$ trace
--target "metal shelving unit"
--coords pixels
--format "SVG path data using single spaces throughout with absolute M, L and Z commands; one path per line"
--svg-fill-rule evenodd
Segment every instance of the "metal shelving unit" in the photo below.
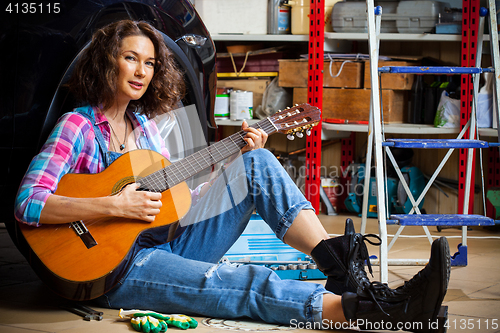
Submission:
M 311 49 L 311 45 L 320 46 L 318 42 L 327 40 L 353 40 L 368 41 L 368 33 L 347 33 L 325 32 L 321 34 L 321 38 L 318 38 L 318 31 L 323 31 L 324 27 L 319 20 L 311 20 L 311 30 L 315 32 L 316 36 L 314 34 L 306 35 L 252 35 L 228 34 L 212 35 L 213 41 L 257 41 L 296 42 L 309 42 L 310 54 L 315 51 Z M 458 42 L 462 41 L 462 35 L 442 34 L 431 34 L 429 33 L 421 34 L 380 33 L 379 37 L 381 41 L 434 42 Z M 455 134 L 459 132 L 459 128 L 436 128 L 431 125 L 407 124 L 386 124 L 385 129 L 386 133 L 401 134 Z M 368 132 L 368 126 L 355 124 L 336 124 L 322 123 L 322 129 L 330 131 L 355 132 Z M 309 147 L 315 147 L 315 152 L 312 152 L 306 156 L 315 156 L 315 162 L 307 158 L 306 163 L 310 166 L 316 165 L 321 148 L 321 135 L 317 135 L 308 140 Z M 342 140 L 342 156 L 348 158 L 353 155 L 354 144 L 349 140 Z M 496 129 L 487 128 L 479 129 L 480 136 L 496 137 L 499 135 Z M 229 120 L 218 120 L 217 124 L 221 126 L 241 126 L 241 122 L 236 122 Z M 315 203 L 319 203 L 319 195 L 308 195 L 308 199 Z M 315 8 L 322 8 L 323 4 L 323 0 L 315 0 L 313 4 Z M 342 166 L 346 167 L 351 161 L 342 159 Z M 315 77 L 313 70 L 309 70 L 309 77 Z M 483 41 L 489 41 L 491 36 L 485 35 Z M 322 97 L 322 92 L 316 97 Z M 316 178 L 312 175 L 309 176 Z
M 259 41 L 261 42 L 266 41 L 296 42 L 308 42 L 308 35 L 258 35 L 231 34 L 216 34 L 211 36 L 213 41 Z
M 220 119 L 216 119 L 216 122 L 217 126 L 234 126 L 241 127 L 243 121 L 241 120 Z M 249 125 L 251 125 L 256 123 L 260 121 L 260 119 L 249 119 L 247 120 L 246 120 Z
M 293 42 L 307 42 L 309 37 L 308 35 L 255 35 L 233 34 L 216 34 L 211 36 L 214 41 L 270 41 Z M 419 41 L 452 42 L 461 41 L 461 35 L 449 34 L 433 34 L 429 33 L 417 34 L 389 33 L 380 33 L 380 40 L 407 41 Z M 324 32 L 325 39 L 340 40 L 368 40 L 368 33 L 348 33 Z M 489 41 L 489 35 L 484 35 L 484 41 Z
M 380 33 L 380 40 L 393 41 L 434 41 L 453 42 L 461 40 L 461 35 L 445 34 L 433 34 L 429 33 L 415 34 L 391 33 Z M 325 32 L 325 39 L 344 40 L 368 40 L 368 33 L 337 33 Z

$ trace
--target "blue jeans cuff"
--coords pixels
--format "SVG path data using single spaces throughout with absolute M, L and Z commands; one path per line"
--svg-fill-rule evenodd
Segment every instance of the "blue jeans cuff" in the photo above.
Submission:
M 324 290 L 318 290 L 311 294 L 310 298 L 306 304 L 306 321 L 314 323 L 322 323 L 323 317 L 323 295 L 330 292 Z
M 293 206 L 288 209 L 288 210 L 283 216 L 276 229 L 276 235 L 279 239 L 283 241 L 285 235 L 291 225 L 301 210 L 309 209 L 314 210 L 310 202 L 308 201 L 303 201 Z

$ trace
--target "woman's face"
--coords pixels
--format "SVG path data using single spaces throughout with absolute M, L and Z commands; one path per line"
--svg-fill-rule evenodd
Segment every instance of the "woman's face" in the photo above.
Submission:
M 117 100 L 123 103 L 127 103 L 131 100 L 137 100 L 141 98 L 146 91 L 150 82 L 154 74 L 155 60 L 155 52 L 153 43 L 149 38 L 142 36 L 130 36 L 123 39 L 119 55 L 117 61 L 119 70 L 117 82 Z

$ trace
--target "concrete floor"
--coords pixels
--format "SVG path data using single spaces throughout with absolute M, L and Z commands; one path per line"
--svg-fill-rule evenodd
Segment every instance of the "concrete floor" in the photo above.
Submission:
M 3 224 L 0 224 L 0 333 L 55 332 L 107 332 L 134 332 L 128 321 L 123 321 L 118 318 L 118 310 L 102 309 L 104 316 L 103 321 L 84 321 L 81 317 L 60 308 L 64 301 L 49 291 L 38 279 L 25 260 L 18 252 L 11 241 Z M 468 248 L 468 266 L 452 268 L 450 285 L 444 302 L 449 308 L 449 332 L 500 332 L 500 253 L 500 231 L 480 228 L 475 228 L 469 233 Z M 429 258 L 430 245 L 426 237 L 408 237 L 399 239 L 389 253 L 390 258 L 421 258 L 425 259 Z M 304 331 L 303 329 L 293 329 L 255 323 L 226 321 L 223 329 L 220 321 L 209 320 L 220 324 L 209 326 L 205 325 L 206 318 L 196 318 L 200 323 L 195 332 L 202 333 L 213 333 L 222 332 L 226 329 L 253 331 L 271 330 Z M 389 266 L 389 283 L 391 287 L 396 287 L 413 276 L 422 267 L 412 266 Z M 335 234 L 343 233 L 343 226 L 346 216 L 331 216 L 319 215 L 328 232 Z M 429 228 L 434 237 L 447 236 L 453 255 L 460 241 L 461 230 L 456 229 L 446 229 L 439 233 L 435 228 Z M 407 227 L 403 234 L 407 236 L 423 235 L 422 227 Z M 378 233 L 377 221 L 370 218 L 367 233 Z M 378 255 L 378 249 L 370 245 L 369 250 L 371 255 Z M 388 226 L 388 234 L 394 234 L 397 230 L 397 226 Z M 355 218 L 355 225 L 359 231 L 360 219 Z M 378 266 L 374 277 L 378 280 Z M 179 329 L 168 328 L 175 331 Z

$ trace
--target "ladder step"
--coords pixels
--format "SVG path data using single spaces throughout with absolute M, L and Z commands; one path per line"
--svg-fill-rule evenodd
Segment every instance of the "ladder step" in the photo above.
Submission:
M 495 221 L 491 218 L 480 215 L 470 214 L 468 215 L 462 214 L 391 214 L 391 220 L 397 220 L 399 225 L 428 226 L 486 226 L 495 225 Z
M 485 72 L 494 72 L 493 68 L 466 67 L 433 66 L 383 66 L 378 68 L 379 73 L 394 73 L 417 74 L 477 74 Z
M 429 149 L 444 148 L 448 149 L 453 148 L 488 148 L 489 146 L 487 141 L 478 140 L 458 139 L 388 139 L 381 144 L 384 146 L 404 148 L 418 148 Z

